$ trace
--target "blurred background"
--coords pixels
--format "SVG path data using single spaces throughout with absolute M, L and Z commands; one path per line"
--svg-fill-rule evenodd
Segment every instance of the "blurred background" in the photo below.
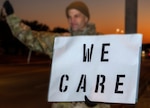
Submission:
M 13 36 L 5 20 L 1 16 L 0 21 L 0 108 L 50 108 L 52 104 L 47 102 L 48 89 L 49 85 L 51 65 L 52 61 L 47 55 L 31 51 L 23 44 L 15 38 Z M 61 33 L 68 32 L 68 25 L 67 20 L 65 14 L 65 9 L 68 4 L 76 0 L 9 0 L 12 4 L 16 15 L 22 19 L 24 23 L 30 26 L 34 30 L 41 31 L 45 31 L 56 32 Z M 141 55 L 141 67 L 140 71 L 139 92 L 138 101 L 135 105 L 117 104 L 112 104 L 112 108 L 150 108 L 150 29 L 149 31 L 150 25 L 150 0 L 138 0 L 137 17 L 137 33 L 143 34 L 142 50 Z M 90 10 L 90 21 L 96 24 L 97 32 L 104 34 L 125 34 L 125 0 L 82 0 L 87 4 Z M 3 2 L 6 0 L 0 0 L 0 8 L 2 8 Z

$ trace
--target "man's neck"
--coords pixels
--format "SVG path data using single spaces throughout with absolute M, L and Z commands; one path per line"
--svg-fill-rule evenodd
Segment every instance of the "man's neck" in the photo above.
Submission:
M 92 35 L 96 34 L 95 27 L 95 25 L 93 24 L 89 24 L 82 30 L 74 31 L 70 30 L 70 31 L 72 35 L 72 36 L 81 35 Z

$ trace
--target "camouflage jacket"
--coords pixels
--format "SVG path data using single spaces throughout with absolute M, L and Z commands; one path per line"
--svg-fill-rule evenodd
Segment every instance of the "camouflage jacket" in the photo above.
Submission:
M 52 58 L 53 51 L 54 39 L 57 36 L 61 36 L 62 34 L 55 33 L 49 32 L 42 32 L 31 30 L 31 28 L 23 23 L 20 18 L 19 18 L 14 14 L 11 15 L 7 17 L 7 22 L 14 36 L 17 38 L 30 49 L 36 51 L 44 53 L 48 55 L 49 55 L 50 58 Z M 85 29 L 82 31 L 74 32 L 70 31 L 72 35 L 72 36 L 83 35 L 92 35 L 96 34 L 95 27 L 95 25 L 94 24 L 90 24 L 88 25 L 87 25 L 86 29 Z

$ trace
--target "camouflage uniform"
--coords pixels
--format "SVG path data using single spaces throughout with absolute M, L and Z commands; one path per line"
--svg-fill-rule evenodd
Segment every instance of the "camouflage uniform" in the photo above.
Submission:
M 54 39 L 57 36 L 61 36 L 62 34 L 47 32 L 39 32 L 31 30 L 31 28 L 23 23 L 20 18 L 19 18 L 14 14 L 7 16 L 7 21 L 14 36 L 17 38 L 24 44 L 29 48 L 32 50 L 41 52 L 46 54 L 49 55 L 50 58 L 52 58 L 53 51 Z M 83 103 L 85 102 L 80 102 L 74 103 L 75 102 L 71 103 L 53 103 L 52 108 L 90 108 L 92 107 L 88 107 Z M 88 24 L 85 30 L 81 31 L 75 32 L 70 31 L 72 36 L 83 35 L 95 35 L 96 33 L 95 29 L 95 25 L 93 24 Z M 93 108 L 110 108 L 110 105 L 106 104 L 98 104 L 98 105 Z

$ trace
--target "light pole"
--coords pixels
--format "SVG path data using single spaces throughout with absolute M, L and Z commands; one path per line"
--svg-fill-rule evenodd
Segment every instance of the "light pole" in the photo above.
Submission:
M 137 9 L 138 7 L 137 6 L 138 2 L 137 4 L 138 0 L 125 0 L 125 32 L 126 34 L 131 33 L 137 33 L 137 11 L 138 13 Z

